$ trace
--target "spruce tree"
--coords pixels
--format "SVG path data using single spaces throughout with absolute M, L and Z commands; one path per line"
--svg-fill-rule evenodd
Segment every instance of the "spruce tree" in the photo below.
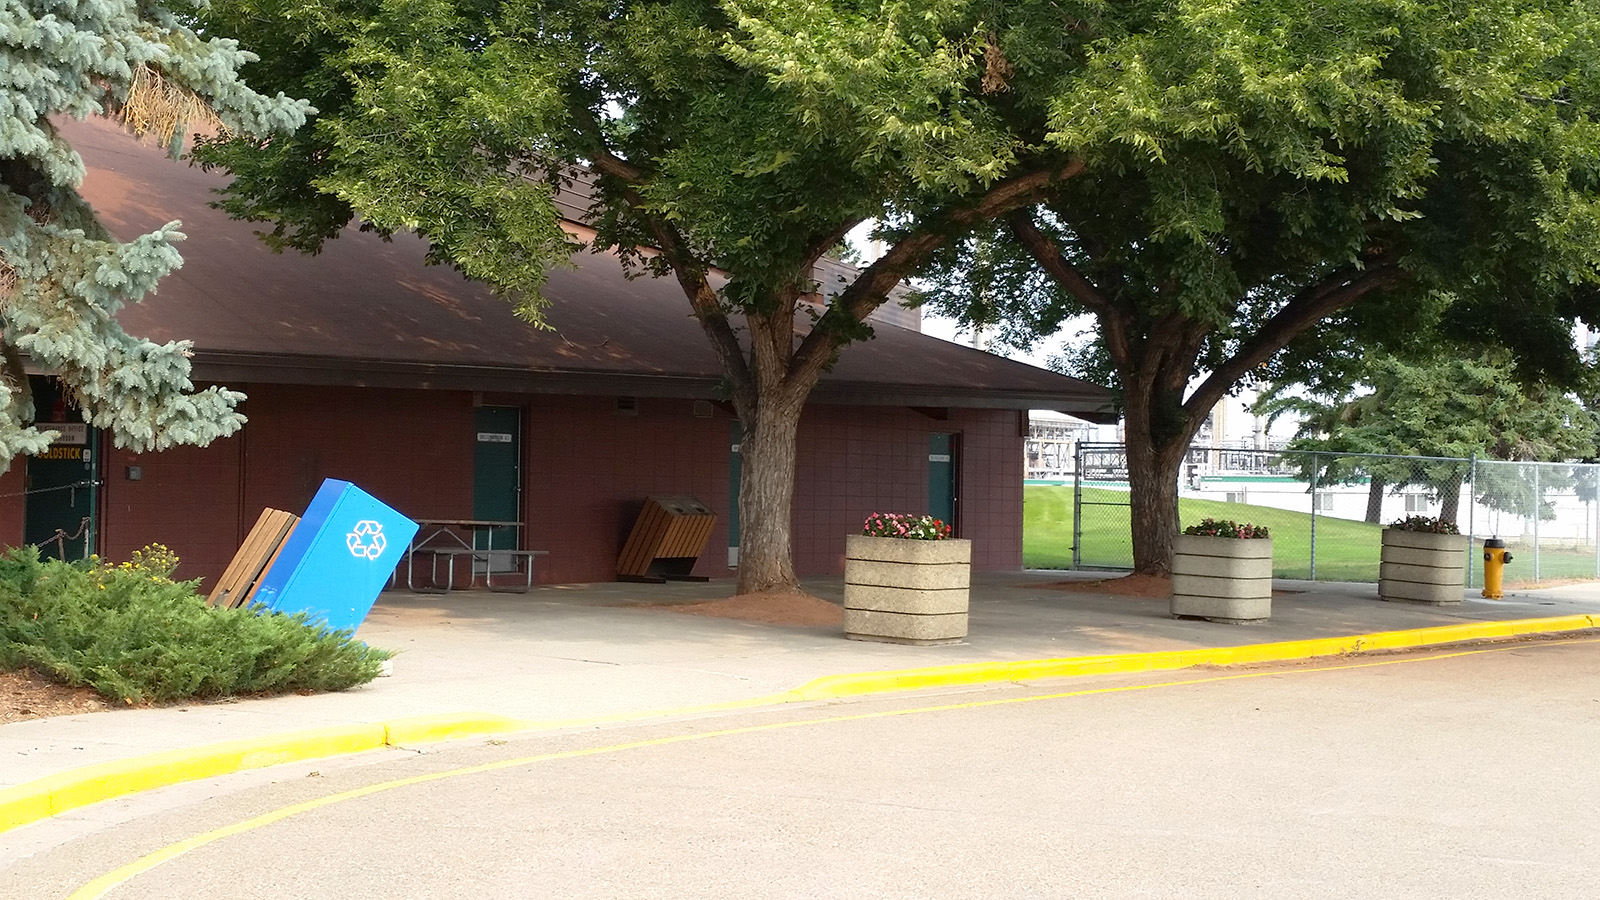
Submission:
M 306 102 L 257 94 L 238 79 L 237 68 L 255 58 L 229 39 L 199 36 L 187 23 L 198 7 L 128 0 L 6 0 L 0 7 L 0 350 L 0 472 L 16 455 L 42 451 L 58 434 L 36 428 L 23 355 L 55 377 L 92 426 L 109 430 L 116 445 L 143 452 L 181 444 L 203 445 L 237 430 L 245 419 L 235 409 L 243 395 L 217 386 L 196 393 L 190 380 L 190 342 L 155 343 L 126 334 L 114 319 L 123 303 L 137 302 L 182 261 L 174 244 L 183 238 L 177 221 L 125 244 L 113 239 L 77 191 L 85 174 L 84 162 L 55 127 L 63 117 L 111 116 L 138 134 L 178 149 L 187 128 L 264 135 L 296 129 L 311 110 Z

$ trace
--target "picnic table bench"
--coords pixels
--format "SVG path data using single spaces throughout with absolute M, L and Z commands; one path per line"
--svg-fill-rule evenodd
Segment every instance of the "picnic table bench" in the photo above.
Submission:
M 499 529 L 511 528 L 520 531 L 522 522 L 462 519 L 418 519 L 419 531 L 406 552 L 406 583 L 409 590 L 421 593 L 448 593 L 457 586 L 457 560 L 466 559 L 468 564 L 468 588 L 476 586 L 479 575 L 483 576 L 485 586 L 492 591 L 526 593 L 533 584 L 535 558 L 548 555 L 548 551 L 493 547 L 494 535 Z M 417 562 L 419 555 L 428 557 L 428 583 L 419 585 L 417 578 Z M 496 575 L 518 574 L 522 576 L 508 585 L 494 583 Z M 497 568 L 509 561 L 509 568 Z M 471 538 L 463 537 L 462 532 L 468 532 Z

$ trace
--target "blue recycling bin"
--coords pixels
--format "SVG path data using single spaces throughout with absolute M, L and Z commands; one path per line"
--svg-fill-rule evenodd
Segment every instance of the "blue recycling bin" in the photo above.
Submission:
M 254 599 L 271 611 L 291 614 L 304 611 L 311 622 L 323 624 L 330 630 L 354 630 L 361 624 L 420 526 L 347 481 L 326 479 L 263 578 Z

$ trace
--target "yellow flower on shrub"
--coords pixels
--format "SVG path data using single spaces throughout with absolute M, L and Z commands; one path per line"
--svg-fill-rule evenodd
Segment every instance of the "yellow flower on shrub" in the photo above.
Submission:
M 100 585 L 104 590 L 104 583 L 110 575 L 142 576 L 160 584 L 171 584 L 173 574 L 181 561 L 174 551 L 160 543 L 152 543 L 132 552 L 128 561 L 113 564 L 96 556 L 90 558 Z

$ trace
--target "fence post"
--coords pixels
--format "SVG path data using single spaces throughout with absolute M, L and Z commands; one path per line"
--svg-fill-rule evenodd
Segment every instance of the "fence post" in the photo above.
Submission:
M 1311 484 L 1310 550 L 1310 564 L 1309 579 L 1316 582 L 1316 568 L 1317 546 L 1316 533 L 1318 502 L 1318 487 L 1320 480 L 1320 454 L 1313 451 L 1311 462 L 1312 479 Z
M 1072 558 L 1071 569 L 1078 570 L 1081 566 L 1082 506 L 1083 442 L 1075 442 L 1073 512 Z
M 1540 520 L 1542 512 L 1542 492 L 1540 488 L 1540 463 L 1536 462 L 1533 465 L 1534 478 L 1533 505 L 1533 549 L 1534 553 L 1533 566 L 1533 579 L 1536 583 L 1540 578 Z
M 1470 589 L 1474 585 L 1473 581 L 1475 570 L 1475 555 L 1473 549 L 1473 540 L 1475 536 L 1475 510 L 1476 451 L 1474 450 L 1470 455 L 1467 479 L 1467 494 L 1469 518 L 1468 531 L 1466 574 L 1466 587 Z

